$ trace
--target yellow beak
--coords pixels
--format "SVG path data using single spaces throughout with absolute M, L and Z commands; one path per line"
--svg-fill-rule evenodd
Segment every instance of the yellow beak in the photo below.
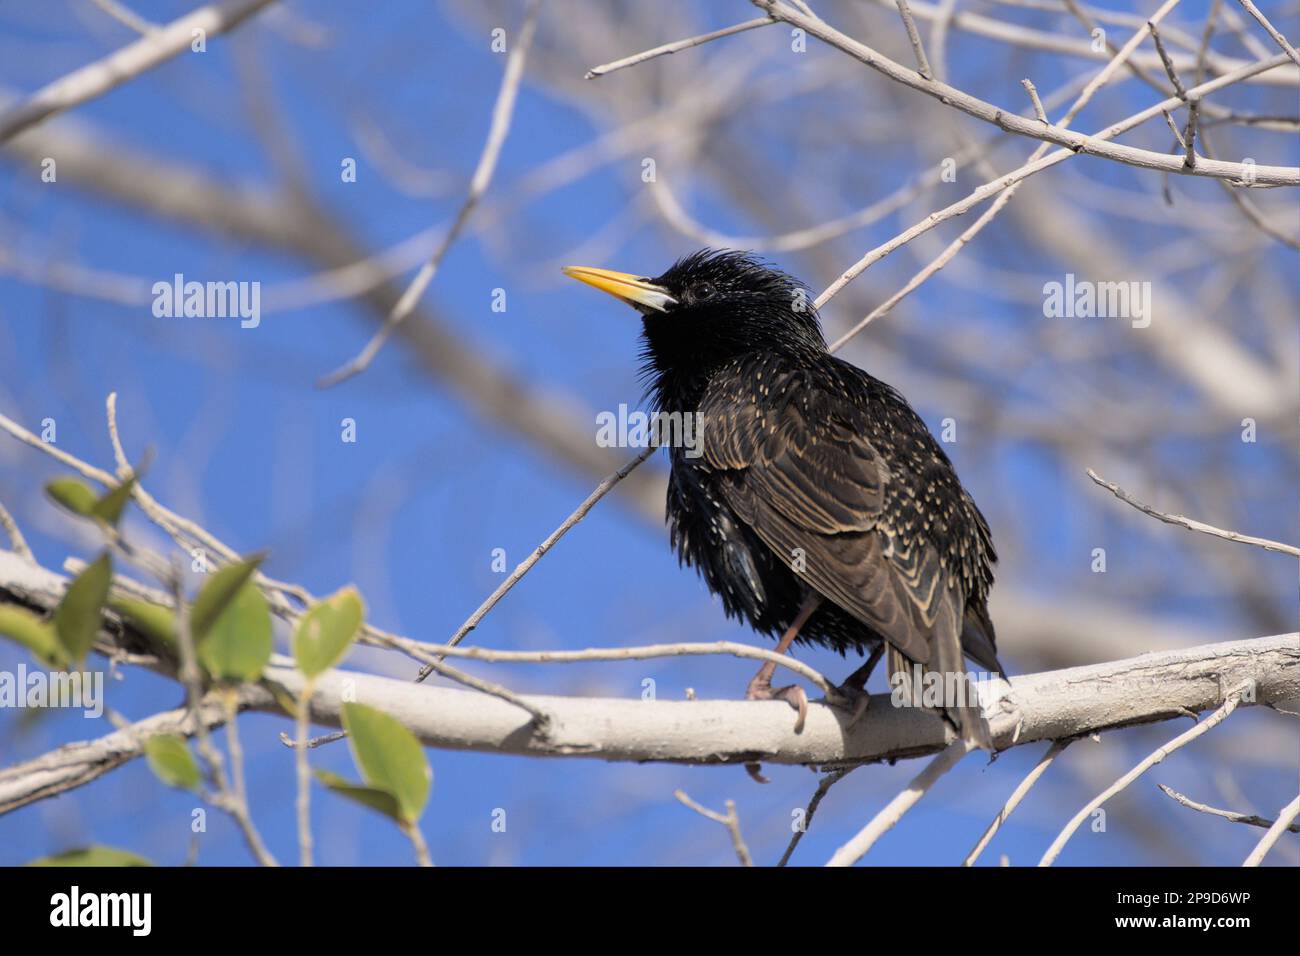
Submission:
M 562 269 L 564 274 L 614 296 L 634 307 L 642 307 L 664 312 L 670 306 L 675 305 L 677 301 L 667 290 L 635 275 L 597 268 L 573 266 L 567 266 Z

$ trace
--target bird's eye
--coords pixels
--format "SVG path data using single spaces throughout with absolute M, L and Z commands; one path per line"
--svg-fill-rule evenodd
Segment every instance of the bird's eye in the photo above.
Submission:
M 705 300 L 711 298 L 715 292 L 714 286 L 710 283 L 706 282 L 702 282 L 695 287 L 694 291 L 694 297 L 698 300 Z

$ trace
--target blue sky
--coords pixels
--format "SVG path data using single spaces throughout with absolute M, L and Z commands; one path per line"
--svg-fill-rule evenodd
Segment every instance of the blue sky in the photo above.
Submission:
M 0 410 L 30 427 L 55 418 L 60 446 L 103 467 L 111 463 L 102 403 L 115 390 L 128 454 L 156 453 L 148 483 L 155 495 L 242 551 L 269 548 L 268 572 L 325 594 L 354 581 L 380 626 L 428 641 L 447 637 L 497 584 L 491 552 L 502 547 L 512 567 L 568 514 L 595 481 L 489 421 L 421 370 L 401 344 L 391 341 L 364 376 L 328 391 L 313 384 L 365 344 L 375 320 L 360 304 L 337 300 L 267 315 L 255 330 L 224 319 L 157 319 L 147 309 L 30 281 L 0 267 Z M 293 142 L 313 196 L 373 251 L 450 221 L 482 144 L 504 57 L 490 52 L 486 22 L 518 25 L 519 7 L 495 4 L 482 18 L 451 4 L 290 6 L 295 16 L 254 20 L 239 37 L 262 70 L 244 91 L 226 38 L 77 109 L 74 120 L 115 140 L 229 183 L 275 186 L 273 166 L 246 112 L 249 100 L 264 102 L 276 132 Z M 1000 426 L 923 388 L 946 370 L 918 353 L 973 328 L 993 370 L 966 378 L 1031 418 L 1057 375 L 1074 383 L 1087 369 L 1059 370 L 1050 356 L 1023 356 L 1019 329 L 1043 319 L 1039 307 L 943 274 L 855 343 L 848 357 L 900 387 L 935 430 L 950 415 L 975 438 L 951 450 L 965 482 L 1009 541 L 1001 579 L 1023 595 L 1121 606 L 1227 640 L 1257 635 L 1236 594 L 1194 583 L 1201 566 L 1182 531 L 1151 534 L 1035 439 L 988 441 Z M 698 243 L 630 211 L 637 156 L 604 165 L 457 242 L 423 301 L 459 339 L 574 411 L 564 427 L 595 436 L 592 412 L 638 401 L 636 320 L 630 312 L 559 276 L 563 257 L 599 250 L 600 265 L 653 275 Z M 727 835 L 671 798 L 676 787 L 715 809 L 732 797 L 759 862 L 774 862 L 817 779 L 805 768 L 768 767 L 772 785 L 758 788 L 740 769 L 618 764 L 429 751 L 435 789 L 422 826 L 438 864 L 730 864 Z M 675 640 L 759 640 L 732 622 L 667 548 L 666 533 L 614 496 L 600 504 L 487 618 L 470 640 L 499 648 L 575 648 Z M 71 182 L 42 184 L 0 153 L 0 251 L 37 263 L 58 260 L 151 282 L 173 276 L 261 281 L 265 295 L 321 268 L 275 249 L 156 218 Z M 1219 746 L 1208 738 L 1116 801 L 1106 833 L 1080 832 L 1061 859 L 1070 864 L 1234 861 L 1245 856 L 1258 834 L 1191 814 L 1157 793 L 1155 782 L 1203 795 L 1214 772 L 1228 772 L 1261 813 L 1280 807 L 1293 787 L 1296 761 Z M 92 841 L 117 845 L 169 864 L 185 859 L 193 797 L 164 788 L 138 761 L 81 790 L 0 817 L 0 863 L 10 864 Z M 844 90 L 821 101 L 797 95 L 735 119 L 781 185 L 850 212 L 919 172 L 908 143 L 841 158 L 817 133 L 826 124 L 864 119 Z M 1292 464 L 1282 436 L 1246 449 L 1234 420 L 1195 422 L 1196 404 L 1179 393 L 1156 393 L 1177 414 L 1156 455 L 1167 469 L 1198 468 L 1208 454 L 1231 464 L 1233 507 L 1250 515 L 1252 533 L 1296 538 Z M 870 863 L 951 864 L 962 857 L 1043 748 L 1009 751 L 992 764 L 973 758 L 949 776 L 870 854 Z M 29 91 L 131 39 L 85 3 L 0 7 L 0 84 L 5 92 Z M 751 666 L 725 657 L 610 664 L 478 668 L 518 691 L 632 697 L 653 677 L 659 697 L 741 697 Z M 1166 725 L 1074 745 L 1097 752 L 1040 782 L 984 859 L 1031 863 L 1085 800 L 1173 732 Z M 489 199 L 605 131 L 599 94 L 525 80 Z M 0 493 L 48 567 L 95 544 L 41 498 L 40 484 L 61 471 L 43 455 L 0 442 Z M 292 755 L 276 740 L 286 721 L 258 714 L 241 719 L 253 812 L 273 851 L 294 858 Z M 860 769 L 834 789 L 794 860 L 820 863 L 921 767 L 909 763 Z M 313 813 L 322 864 L 408 864 L 410 847 L 386 821 L 318 790 Z M 8 764 L 108 730 L 73 713 L 0 714 L 0 763 Z M 980 262 L 1047 281 L 1069 270 L 1008 222 L 994 224 L 977 242 Z M 748 4 L 716 2 L 679 31 L 631 14 L 608 58 L 754 15 Z M 900 251 L 826 312 L 839 331 L 921 265 Z M 180 702 L 174 683 L 130 669 L 110 685 L 110 707 L 135 719 Z M 968 35 L 952 40 L 952 80 L 1005 100 L 1013 94 L 986 75 L 1002 45 Z M 682 189 L 693 215 L 721 231 L 773 232 L 701 179 Z M 446 179 L 438 196 L 405 195 L 359 138 L 371 123 L 405 162 Z M 746 49 L 770 57 L 789 37 L 766 29 L 647 66 L 651 70 L 693 69 Z M 1154 402 L 1144 365 L 1117 362 L 1094 387 L 1138 413 Z M 1062 194 L 1150 181 L 1086 158 L 1055 174 Z M 199 862 L 243 865 L 249 858 L 229 821 L 212 812 Z M 840 249 L 866 251 L 939 204 L 933 201 L 849 235 Z M 1134 83 L 1079 119 L 1089 129 L 1151 102 L 1152 92 Z M 1132 249 L 1175 241 L 1169 224 L 1108 223 Z M 1293 568 L 1249 554 L 1260 590 L 1294 594 Z M 1278 739 L 1276 714 L 1237 714 L 1230 740 Z M 1085 66 L 1037 58 L 1035 80 L 1044 92 Z M 349 665 L 406 677 L 413 668 L 394 657 L 359 651 Z M 1125 422 L 1096 420 L 1100 464 L 1121 464 L 1125 446 L 1105 443 Z M 935 199 L 950 203 L 983 180 L 966 167 Z M 344 745 L 313 751 L 314 764 L 352 773 Z M 1274 136 L 1267 162 L 1296 164 L 1295 137 Z M 819 291 L 835 273 L 808 274 L 795 256 L 772 256 Z M 818 173 L 847 163 L 863 172 L 819 192 Z M 1109 349 L 1128 332 L 1119 326 L 1093 328 L 1087 347 Z M 856 665 L 811 652 L 803 658 L 838 679 Z M 1191 202 L 1218 199 L 1214 182 L 1179 183 Z M 1266 323 L 1246 317 L 1236 328 L 1263 352 Z M 882 116 L 903 92 L 872 76 Z M 303 21 L 324 32 L 321 49 L 292 41 Z M 1107 546 L 1111 573 L 1091 574 L 1089 552 Z M 147 4 L 158 22 L 184 13 L 185 3 Z M 567 53 L 552 24 L 543 29 L 551 62 Z M 643 95 L 628 75 L 598 80 L 628 95 Z M 136 514 L 127 530 L 159 545 L 158 535 Z M 340 182 L 342 158 L 358 158 L 358 182 Z M 1281 102 L 1274 92 L 1240 94 L 1256 108 Z M 1182 24 L 1197 26 L 1206 4 L 1187 3 Z M 357 421 L 357 443 L 339 441 L 342 419 Z M 0 668 L 12 669 L 21 656 L 1 644 Z M 506 312 L 491 311 L 493 289 L 507 290 Z M 498 807 L 508 813 L 505 833 L 490 828 Z M 1171 269 L 1166 281 L 1189 284 L 1197 277 Z

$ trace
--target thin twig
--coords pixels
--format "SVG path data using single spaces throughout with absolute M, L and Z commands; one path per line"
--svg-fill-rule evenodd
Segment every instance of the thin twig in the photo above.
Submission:
M 946 247 L 942 253 L 914 275 L 905 286 L 878 306 L 831 345 L 830 352 L 837 351 L 872 322 L 891 311 L 897 304 L 951 261 L 1012 200 L 1024 178 L 1067 156 L 1061 152 L 1047 156 L 1048 143 L 1040 143 L 1023 167 L 978 188 L 964 199 L 932 215 L 904 233 L 867 254 L 817 298 L 818 307 L 870 264 L 892 251 L 903 237 L 915 238 L 951 215 L 960 215 L 994 192 L 998 193 L 992 205 L 969 227 Z M 1134 52 L 1153 23 L 1159 21 L 1179 0 L 1168 0 L 1115 54 L 1112 58 L 1086 85 L 1061 119 L 1058 127 L 1067 129 L 1096 93 Z
M 52 116 L 96 98 L 128 82 L 143 73 L 190 49 L 196 29 L 210 38 L 228 31 L 270 4 L 273 0 L 229 0 L 201 7 L 103 58 L 78 69 L 46 85 L 15 105 L 0 112 L 0 144 Z
M 1171 114 L 1168 110 L 1164 110 L 1163 115 L 1167 124 L 1175 139 L 1180 149 L 1186 150 L 1187 145 L 1182 132 L 1178 127 Z
M 914 18 L 906 0 L 896 0 L 897 6 L 903 22 L 918 65 L 918 73 L 927 80 L 933 79 L 933 73 L 924 49 Z
M 1251 0 L 1239 0 L 1241 5 L 1270 35 L 1291 60 L 1300 66 L 1300 55 L 1281 32 L 1277 30 Z
M 261 843 L 260 835 L 251 828 L 251 810 L 248 803 L 247 790 L 244 768 L 244 757 L 237 726 L 237 718 L 239 707 L 239 696 L 236 688 L 224 688 L 221 693 L 222 703 L 226 713 L 226 728 L 233 786 L 233 795 L 238 806 L 249 821 L 251 836 L 261 848 L 254 851 L 262 865 L 278 865 Z
M 752 867 L 754 863 L 740 830 L 739 821 L 734 801 L 729 798 L 725 803 L 727 814 L 720 814 L 705 807 L 692 800 L 684 791 L 679 789 L 673 792 L 676 799 L 690 809 L 709 819 L 726 827 L 731 837 L 734 850 L 742 866 Z
M 806 808 L 801 827 L 796 829 L 785 851 L 777 864 L 778 868 L 786 866 L 794 851 L 811 824 L 814 815 L 820 804 L 832 786 L 858 767 L 854 766 L 836 770 L 826 774 L 822 777 Z
M 955 740 L 928 763 L 926 767 L 910 781 L 906 789 L 894 798 L 864 827 L 849 841 L 837 850 L 827 865 L 838 867 L 851 866 L 863 857 L 881 836 L 893 827 L 910 808 L 916 804 L 939 778 L 958 763 L 970 751 L 971 746 L 966 740 Z
M 1240 702 L 1243 688 L 1239 688 L 1228 694 L 1222 705 L 1209 716 L 1164 745 L 1160 746 L 1081 809 L 1057 836 L 1042 857 L 1038 865 L 1044 867 L 1052 865 L 1072 835 L 1089 816 L 1111 797 L 1122 791 L 1149 769 L 1162 761 L 1171 754 L 1204 734 L 1230 716 Z
M 1198 127 L 1199 115 L 1199 101 L 1191 100 L 1188 107 L 1188 119 L 1185 134 L 1185 163 L 1190 168 L 1195 166 L 1197 159 L 1195 151 L 1195 144 Z
M 142 35 L 148 35 L 156 32 L 160 29 L 159 25 L 142 17 L 117 0 L 91 0 L 95 5 L 119 23 Z
M 313 863 L 313 841 L 310 818 L 310 792 L 311 776 L 307 752 L 310 706 L 310 699 L 314 689 L 312 675 L 306 675 L 301 693 L 296 701 L 295 724 L 295 738 L 296 814 L 300 867 L 311 867 Z
M 1194 810 L 1223 818 L 1235 822 L 1267 829 L 1275 825 L 1275 820 L 1264 818 L 1254 814 L 1246 814 L 1217 808 L 1195 801 L 1163 784 L 1158 784 L 1159 789 L 1172 799 L 1184 806 Z M 1300 833 L 1300 824 L 1293 823 L 1286 828 L 1293 832 Z
M 646 660 L 666 657 L 723 655 L 774 663 L 811 682 L 832 700 L 840 699 L 835 686 L 821 673 L 807 664 L 784 654 L 778 654 L 765 648 L 729 641 L 690 643 L 686 642 L 614 648 L 592 648 L 577 650 L 514 651 L 480 647 L 458 647 L 448 644 L 430 644 L 388 634 L 378 641 L 411 656 L 423 655 L 439 659 L 448 656 L 494 663 L 520 663 L 559 664 L 600 661 Z
M 1243 863 L 1243 867 L 1258 867 L 1265 856 L 1281 836 L 1300 815 L 1300 796 L 1297 797 L 1280 810 L 1277 819 L 1265 834 Z
M 401 828 L 412 844 L 416 857 L 418 865 L 422 867 L 434 867 L 429 851 L 428 846 L 419 827 L 418 822 L 400 824 Z
M 35 557 L 24 537 L 16 521 L 0 501 L 0 529 L 4 530 L 10 541 L 12 551 L 28 561 L 35 561 Z
M 665 55 L 670 55 L 717 39 L 753 29 L 776 22 L 771 18 L 765 16 L 707 33 L 672 42 L 614 61 L 593 67 L 584 76 L 589 80 Z
M 201 713 L 203 694 L 195 644 L 190 622 L 190 608 L 184 597 L 181 575 L 174 567 L 168 581 L 176 614 L 176 624 L 180 657 L 180 679 L 186 691 L 191 724 L 195 729 L 195 736 L 199 752 L 206 764 L 216 792 L 213 802 L 234 819 L 256 859 L 264 866 L 279 866 L 263 842 L 251 818 L 247 806 L 231 788 L 225 770 L 223 758 L 214 743 Z
M 493 110 L 488 136 L 472 178 L 466 197 L 449 229 L 433 254 L 420 270 L 395 304 L 378 331 L 352 360 L 319 381 L 320 387 L 330 387 L 365 371 L 398 325 L 413 312 L 436 273 L 444 257 L 459 235 L 492 180 L 496 165 L 512 122 L 514 107 L 523 73 L 526 56 L 535 32 L 540 0 L 530 0 L 522 27 L 509 52 L 501 84 Z
M 1180 515 L 1161 512 L 1138 500 L 1116 484 L 1102 478 L 1090 467 L 1087 472 L 1090 479 L 1100 486 L 1107 489 L 1118 498 L 1138 510 L 1165 523 L 1232 541 L 1257 546 L 1269 551 L 1284 553 L 1300 558 L 1300 548 L 1276 541 L 1246 535 L 1218 528 Z
M 454 647 L 482 621 L 484 617 L 561 538 L 588 513 L 595 504 L 656 450 L 656 446 L 652 444 L 619 469 L 602 480 L 581 504 L 522 562 L 514 570 L 465 621 L 446 643 Z M 420 672 L 416 680 L 424 680 L 433 668 L 427 664 Z
M 1029 78 L 1023 78 L 1022 84 L 1030 97 L 1033 105 L 1036 117 L 1042 122 L 1046 124 L 1050 122 L 1042 103 L 1035 85 Z
M 1250 175 L 1261 186 L 1300 185 L 1300 168 L 1256 165 L 1248 167 L 1244 163 L 1198 162 L 1193 170 L 1166 154 L 1112 142 L 1107 139 L 1085 135 L 1058 125 L 1046 125 L 1020 116 L 945 83 L 918 78 L 914 72 L 866 45 L 840 32 L 819 19 L 810 18 L 778 0 L 751 0 L 774 17 L 801 28 L 868 67 L 907 87 L 917 90 L 949 106 L 1008 132 L 1141 168 L 1243 182 Z M 1167 0 L 1158 13 L 1170 8 L 1178 0 Z M 1144 27 L 1139 33 L 1145 38 Z
M 1187 92 L 1178 76 L 1171 59 L 1165 48 L 1158 30 L 1153 22 L 1148 21 L 1147 25 L 1161 62 L 1177 96 L 1186 101 L 1187 97 Z
M 1053 742 L 1034 767 L 1025 777 L 1012 793 L 1007 801 L 963 862 L 963 866 L 972 866 L 1000 828 L 1055 759 L 1075 738 L 1069 738 Z
M 1067 148 L 1043 155 L 996 179 L 985 183 L 962 199 L 926 217 L 908 229 L 868 252 L 846 270 L 819 295 L 813 304 L 820 308 L 869 267 L 894 251 L 946 221 L 959 215 L 1030 176 L 1075 156 L 1076 151 Z M 1182 103 L 1179 97 L 1171 97 L 1091 135 L 1090 140 L 1107 141 Z M 1190 92 L 1194 95 L 1203 95 L 1239 81 L 1249 72 L 1273 68 L 1285 62 L 1285 55 L 1277 56 L 1210 81 Z M 836 343 L 841 344 L 861 330 L 870 320 L 864 320 Z M 1096 77 L 1104 82 L 1104 71 Z

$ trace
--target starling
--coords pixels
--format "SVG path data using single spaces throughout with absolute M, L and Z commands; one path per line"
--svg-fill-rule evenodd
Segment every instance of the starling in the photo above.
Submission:
M 996 558 L 989 527 L 936 439 L 897 390 L 829 353 L 807 287 L 744 252 L 706 249 L 684 257 L 656 279 L 585 267 L 567 267 L 564 272 L 637 308 L 643 319 L 643 368 L 654 412 L 697 416 L 699 447 L 671 443 L 667 511 L 672 543 L 681 563 L 695 568 L 728 613 L 768 636 L 780 635 L 776 650 L 784 654 L 793 642 L 870 655 L 840 687 L 858 719 L 866 705 L 865 684 L 880 655 L 885 653 L 892 687 L 902 687 L 902 700 L 923 704 L 908 692 L 941 675 L 949 687 L 966 682 L 963 656 L 1004 677 L 986 604 Z M 989 731 L 975 699 L 956 701 L 949 695 L 932 708 L 971 744 L 990 749 Z M 799 711 L 796 732 L 802 728 L 807 698 L 799 686 L 771 689 L 775 664 L 767 662 L 750 683 L 748 699 L 784 699 Z

